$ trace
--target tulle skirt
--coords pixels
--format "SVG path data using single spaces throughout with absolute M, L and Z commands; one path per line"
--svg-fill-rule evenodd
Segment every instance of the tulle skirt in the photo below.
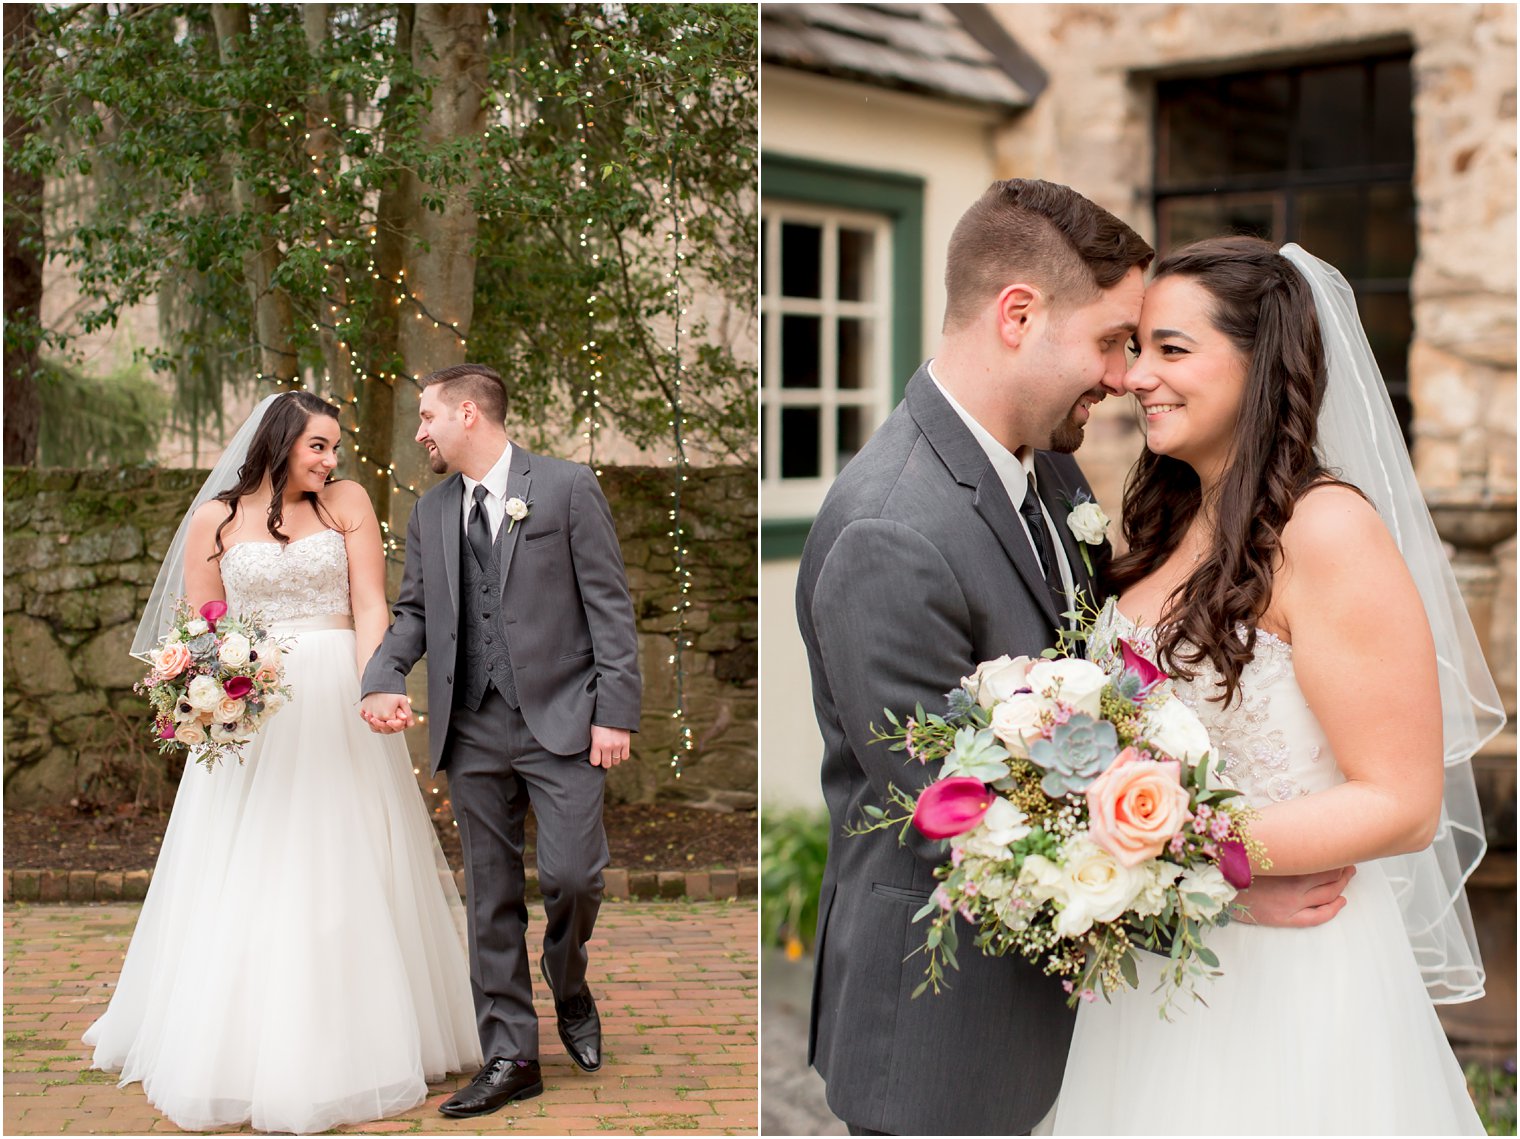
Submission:
M 249 1122 L 260 1130 L 308 1133 L 403 1112 L 425 1099 L 427 1083 L 480 1064 L 459 897 L 421 799 L 402 737 L 374 735 L 360 717 L 354 634 L 350 629 L 300 633 L 284 660 L 292 697 L 245 750 L 245 764 L 186 765 L 152 882 L 110 1008 L 85 1034 L 96 1068 L 121 1072 L 122 1085 L 139 1080 L 149 1101 L 183 1129 L 200 1130 Z
M 1463 1077 L 1421 980 L 1391 888 L 1380 865 L 1362 864 L 1346 890 L 1347 906 L 1330 922 L 1307 930 L 1230 924 L 1210 938 L 1224 974 L 1201 990 L 1208 1004 L 1182 1003 L 1169 1024 L 1158 1016 L 1161 959 L 1142 953 L 1140 987 L 1080 1008 L 1057 1107 L 1040 1133 L 1105 1135 L 1120 1134 L 1429 1135 L 1484 1134 Z

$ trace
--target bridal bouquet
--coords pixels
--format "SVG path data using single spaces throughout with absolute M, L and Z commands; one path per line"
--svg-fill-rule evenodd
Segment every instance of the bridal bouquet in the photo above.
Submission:
M 148 655 L 151 670 L 134 688 L 147 695 L 154 712 L 153 731 L 162 752 L 176 746 L 188 747 L 195 760 L 211 770 L 219 759 L 234 758 L 243 762 L 241 748 L 289 698 L 289 689 L 282 686 L 281 648 L 257 616 L 228 617 L 225 602 L 210 601 L 196 615 L 184 601 L 178 607 L 173 628 Z
M 949 697 L 946 715 L 926 715 L 921 705 L 906 723 L 887 710 L 891 730 L 872 732 L 922 764 L 938 763 L 938 777 L 914 798 L 894 786 L 890 797 L 903 814 L 869 805 L 868 820 L 850 833 L 915 827 L 928 838 L 948 840 L 948 859 L 935 872 L 941 883 L 914 920 L 928 919 L 926 979 L 913 994 L 940 989 L 946 964 L 956 968 L 956 914 L 977 928 L 976 948 L 995 956 L 1014 951 L 1062 981 L 1072 1004 L 1138 984 L 1137 949 L 1168 955 L 1162 1015 L 1180 991 L 1196 996 L 1196 980 L 1217 970 L 1218 959 L 1204 942 L 1210 929 L 1228 923 L 1228 903 L 1251 881 L 1251 856 L 1268 865 L 1245 828 L 1253 813 L 1212 776 L 1208 733 L 1194 713 L 1172 692 L 1168 677 L 1123 641 L 1123 658 L 1111 675 L 1087 660 L 1050 654 L 1044 659 L 1003 657 L 981 663 Z

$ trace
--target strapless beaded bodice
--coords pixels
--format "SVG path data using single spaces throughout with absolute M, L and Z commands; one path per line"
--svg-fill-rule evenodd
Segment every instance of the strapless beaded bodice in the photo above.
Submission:
M 319 616 L 350 614 L 348 563 L 343 533 L 328 529 L 282 545 L 272 541 L 248 541 L 235 544 L 221 558 L 221 574 L 229 610 L 236 614 L 257 612 L 270 623 Z
M 1170 680 L 1178 697 L 1199 716 L 1225 766 L 1225 775 L 1250 804 L 1258 806 L 1306 795 L 1344 781 L 1322 728 L 1299 687 L 1294 669 L 1291 644 L 1258 628 L 1253 659 L 1243 667 L 1236 696 L 1227 707 L 1216 697 L 1222 693 L 1217 670 L 1207 661 L 1192 667 L 1196 674 L 1191 681 Z M 1122 658 L 1118 642 L 1122 638 L 1149 660 L 1156 661 L 1155 629 L 1130 621 L 1110 598 L 1098 616 L 1088 648 L 1088 657 L 1106 669 L 1115 669 Z

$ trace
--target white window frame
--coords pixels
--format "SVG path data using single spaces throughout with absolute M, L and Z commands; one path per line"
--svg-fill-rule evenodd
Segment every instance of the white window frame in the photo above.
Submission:
M 767 475 L 762 482 L 762 519 L 812 518 L 835 476 L 838 450 L 837 413 L 841 407 L 860 407 L 866 411 L 866 438 L 878 428 L 892 409 L 892 290 L 893 218 L 884 214 L 778 199 L 765 199 L 762 204 L 764 252 L 762 291 L 762 437 Z M 821 298 L 781 297 L 781 226 L 786 221 L 822 227 Z M 820 317 L 819 388 L 783 388 L 781 381 L 781 318 L 788 314 Z M 817 407 L 820 412 L 820 477 L 807 479 L 781 477 L 781 412 L 784 407 Z M 873 234 L 875 262 L 869 301 L 838 300 L 838 229 L 866 230 Z M 871 372 L 860 389 L 840 389 L 837 372 L 837 333 L 840 319 L 861 319 L 870 331 Z

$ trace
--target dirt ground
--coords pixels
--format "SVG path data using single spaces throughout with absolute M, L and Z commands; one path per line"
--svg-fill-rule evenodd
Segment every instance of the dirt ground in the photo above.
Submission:
M 8 869 L 117 870 L 152 869 L 168 819 L 167 813 L 133 813 L 129 804 L 118 812 L 87 813 L 70 807 L 4 811 L 3 864 Z M 677 870 L 734 869 L 757 864 L 757 822 L 755 812 L 721 813 L 671 805 L 622 804 L 605 807 L 604 817 L 613 868 L 632 870 Z M 443 818 L 435 816 L 435 828 L 451 865 L 457 869 L 462 865 L 457 829 L 445 810 Z M 527 864 L 534 865 L 535 822 L 530 813 L 527 826 Z

